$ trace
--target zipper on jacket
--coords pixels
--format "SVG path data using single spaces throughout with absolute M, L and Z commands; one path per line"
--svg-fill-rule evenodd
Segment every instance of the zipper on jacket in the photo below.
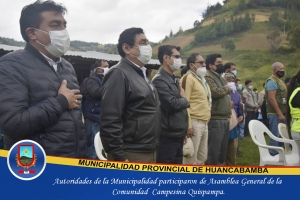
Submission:
M 59 81 L 60 83 L 60 75 L 56 72 L 55 72 Z
M 78 155 L 78 140 L 77 125 L 77 121 L 73 115 L 71 111 L 69 111 L 69 113 L 71 116 L 74 122 L 74 126 L 75 132 L 74 130 L 75 134 L 75 146 L 76 158 Z

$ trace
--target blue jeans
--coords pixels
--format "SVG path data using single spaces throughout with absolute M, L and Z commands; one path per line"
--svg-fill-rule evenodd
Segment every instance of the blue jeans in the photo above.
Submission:
M 88 158 L 93 159 L 98 159 L 98 157 L 95 150 L 94 141 L 95 136 L 100 130 L 100 124 L 91 120 L 87 118 L 85 118 L 85 124 L 86 130 L 88 134 L 88 147 L 87 145 L 88 153 Z
M 281 138 L 278 127 L 279 121 L 278 116 L 275 114 L 268 114 L 269 126 L 269 128 L 272 134 L 277 137 Z M 284 143 L 278 142 L 270 138 L 270 144 L 268 145 L 273 146 L 282 147 Z M 277 155 L 279 153 L 275 150 L 269 150 L 269 153 L 273 156 Z
M 244 138 L 244 133 L 245 121 L 245 117 L 244 115 L 244 119 L 242 123 L 237 125 L 238 134 L 239 138 Z

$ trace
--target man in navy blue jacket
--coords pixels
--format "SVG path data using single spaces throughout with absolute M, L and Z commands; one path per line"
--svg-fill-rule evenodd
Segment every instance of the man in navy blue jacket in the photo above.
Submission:
M 101 107 L 102 85 L 102 81 L 108 69 L 108 62 L 104 60 L 99 60 L 94 64 L 97 65 L 97 66 L 87 79 L 86 85 L 87 91 L 88 93 L 85 101 L 84 110 L 85 125 L 88 135 L 88 157 L 92 159 L 97 159 L 97 156 L 95 151 L 94 142 L 94 138 L 96 134 L 100 131 L 100 125 L 99 120 Z

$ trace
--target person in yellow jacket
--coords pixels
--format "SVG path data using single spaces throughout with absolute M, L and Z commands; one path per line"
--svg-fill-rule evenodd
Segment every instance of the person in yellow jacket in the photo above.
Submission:
M 185 92 L 185 96 L 191 106 L 187 109 L 188 113 L 188 126 L 187 137 L 190 137 L 193 143 L 194 149 L 194 153 L 192 157 L 183 157 L 183 164 L 194 164 L 199 165 L 204 164 L 207 159 L 208 151 L 208 123 L 210 119 L 211 115 L 211 93 L 210 88 L 206 82 L 205 76 L 206 74 L 206 67 L 205 62 L 202 56 L 195 53 L 187 58 L 187 67 L 188 71 L 181 79 L 181 85 Z
M 288 86 L 288 92 L 287 99 L 288 103 L 287 110 L 287 124 L 290 136 L 290 138 L 294 139 L 298 146 L 299 152 L 299 156 L 300 154 L 300 69 L 297 74 L 292 77 Z

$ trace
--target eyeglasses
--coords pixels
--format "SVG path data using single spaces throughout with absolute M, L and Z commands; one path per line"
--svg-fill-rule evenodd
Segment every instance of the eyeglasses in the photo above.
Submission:
M 178 58 L 182 58 L 181 57 L 180 55 L 172 55 L 169 57 L 174 57 L 178 59 Z
M 200 62 L 193 62 L 196 63 L 200 63 L 198 64 L 202 65 L 206 62 L 202 61 L 198 61 Z

